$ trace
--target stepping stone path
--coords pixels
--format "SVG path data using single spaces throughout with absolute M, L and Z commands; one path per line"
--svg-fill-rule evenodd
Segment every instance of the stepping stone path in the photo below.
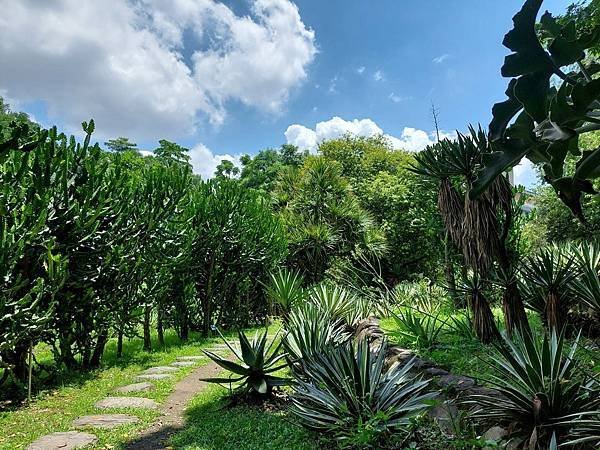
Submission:
M 135 377 L 135 381 L 139 381 L 143 382 L 149 380 L 161 380 L 172 379 L 173 377 L 172 375 L 168 374 L 142 374 Z
M 175 367 L 180 367 L 178 368 L 184 367 L 188 367 L 195 366 L 196 364 L 196 362 L 192 361 L 177 361 L 171 364 L 171 366 Z
M 135 377 L 136 383 L 131 384 L 117 388 L 114 392 L 123 393 L 142 392 L 154 389 L 154 385 L 146 380 L 164 380 L 173 378 L 172 373 L 177 372 L 179 368 L 195 366 L 205 356 L 197 355 L 181 356 L 169 366 L 163 366 L 151 367 Z M 98 438 L 94 434 L 74 431 L 52 433 L 40 438 L 29 445 L 26 450 L 67 450 L 84 448 L 97 442 Z M 73 428 L 90 428 L 108 429 L 120 426 L 139 422 L 139 418 L 135 416 L 126 414 L 100 414 L 80 417 L 73 421 Z M 168 419 L 175 423 L 182 421 L 185 404 L 179 397 L 187 397 L 192 393 L 184 387 L 190 384 L 202 386 L 206 383 L 198 380 L 194 374 L 179 382 L 175 389 L 167 401 L 165 412 L 174 416 Z M 96 403 L 95 407 L 99 409 L 124 408 L 159 409 L 160 405 L 153 400 L 142 397 L 113 396 L 104 398 Z M 160 442 L 170 434 L 167 428 L 163 427 L 160 421 L 153 426 L 159 430 L 159 435 L 146 435 L 132 444 L 134 448 L 147 449 Z M 216 373 L 221 369 L 214 364 L 196 370 L 201 372 L 208 371 Z M 211 350 L 217 352 L 230 350 L 225 344 L 220 344 Z M 147 442 L 152 440 L 153 444 L 148 447 Z
M 59 432 L 50 434 L 42 437 L 30 444 L 27 448 L 27 450 L 67 450 L 83 448 L 96 442 L 98 438 L 92 434 L 73 431 L 67 432 Z
M 177 368 L 172 367 L 168 366 L 159 366 L 157 367 L 152 367 L 148 369 L 141 373 L 143 374 L 163 374 L 172 373 L 177 371 Z
M 138 383 L 131 384 L 117 388 L 114 392 L 121 393 L 142 392 L 149 391 L 154 389 L 154 384 L 147 382 L 142 382 Z
M 108 397 L 101 400 L 96 403 L 95 407 L 99 409 L 120 408 L 131 408 L 154 409 L 158 409 L 159 405 L 153 400 L 141 397 Z
M 90 415 L 81 417 L 73 421 L 73 426 L 77 428 L 90 427 L 108 429 L 127 424 L 136 423 L 139 421 L 138 417 L 125 414 L 105 414 L 103 415 Z

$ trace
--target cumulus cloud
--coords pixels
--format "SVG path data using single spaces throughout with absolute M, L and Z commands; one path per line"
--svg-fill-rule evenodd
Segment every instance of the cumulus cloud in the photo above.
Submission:
M 381 135 L 387 138 L 391 145 L 396 149 L 401 149 L 409 151 L 419 151 L 436 141 L 435 133 L 408 127 L 404 128 L 400 136 L 387 135 L 372 119 L 356 119 L 348 121 L 336 116 L 329 120 L 317 123 L 314 129 L 298 124 L 289 125 L 285 133 L 287 143 L 295 145 L 302 149 L 306 149 L 312 152 L 316 152 L 319 143 L 328 140 L 338 138 L 347 134 L 366 137 Z M 456 133 L 441 131 L 440 138 L 454 138 Z
M 356 71 L 359 75 L 361 75 L 365 72 L 366 68 L 365 66 L 361 66 L 357 68 Z
M 527 188 L 531 188 L 537 184 L 538 182 L 536 171 L 532 163 L 527 159 L 523 158 L 520 163 L 513 168 L 514 180 L 515 185 L 522 185 Z
M 377 70 L 374 74 L 373 77 L 375 81 L 385 81 L 385 76 L 381 70 Z
M 239 16 L 224 4 L 213 0 L 179 0 L 173 3 L 154 0 L 83 2 L 76 0 L 54 0 L 50 2 L 0 0 L 0 59 L 3 67 L 0 88 L 18 102 L 44 101 L 51 119 L 59 119 L 72 128 L 78 128 L 81 121 L 92 117 L 96 120 L 100 137 L 126 135 L 139 140 L 160 136 L 171 139 L 192 133 L 199 119 L 218 124 L 225 120 L 228 101 L 238 101 L 268 113 L 280 112 L 291 90 L 307 78 L 306 70 L 316 53 L 314 32 L 305 26 L 295 5 L 290 0 L 250 0 L 251 15 Z
M 189 150 L 190 162 L 193 168 L 193 172 L 199 175 L 204 179 L 209 179 L 214 177 L 215 170 L 222 160 L 228 160 L 239 166 L 239 155 L 220 154 L 216 154 L 203 144 L 198 144 Z

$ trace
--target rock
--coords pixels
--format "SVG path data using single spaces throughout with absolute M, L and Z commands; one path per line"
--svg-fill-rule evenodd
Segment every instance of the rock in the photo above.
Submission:
M 149 391 L 154 389 L 154 384 L 147 382 L 142 382 L 131 384 L 117 388 L 115 391 L 121 393 L 140 392 Z
M 483 434 L 483 438 L 487 440 L 492 440 L 498 442 L 502 440 L 506 437 L 508 436 L 508 432 L 505 428 L 498 426 L 494 426 L 489 429 Z
M 435 367 L 435 363 L 434 362 L 417 357 L 414 360 L 413 364 L 413 368 L 416 369 L 424 370 L 426 369 Z
M 188 367 L 195 366 L 196 364 L 196 362 L 192 361 L 176 361 L 171 364 L 171 366 L 176 367 Z
M 385 370 L 388 370 L 393 364 L 397 362 L 401 366 L 414 357 L 414 355 L 410 350 L 401 349 L 398 347 L 391 347 L 388 351 L 388 355 L 385 362 Z
M 436 367 L 432 367 L 431 368 L 427 368 L 424 372 L 429 375 L 434 376 L 440 376 L 447 375 L 450 373 L 449 372 L 440 368 Z
M 453 425 L 458 414 L 458 410 L 457 406 L 453 403 L 448 401 L 442 401 L 431 409 L 429 410 L 428 415 L 437 423 L 441 430 L 447 433 L 453 433 Z
M 172 375 L 168 374 L 142 374 L 135 377 L 136 382 L 137 381 L 156 380 L 163 380 L 172 379 L 173 377 Z
M 156 367 L 152 367 L 142 372 L 144 374 L 165 374 L 175 372 L 177 371 L 177 369 L 173 367 L 167 366 L 160 366 Z
M 179 361 L 195 361 L 200 360 L 204 358 L 204 356 L 181 356 L 176 358 Z
M 109 409 L 114 408 L 118 409 L 127 408 L 156 409 L 160 406 L 153 400 L 141 397 L 108 397 L 104 399 L 99 401 L 95 405 L 96 408 L 101 409 Z
M 452 389 L 457 392 L 461 392 L 466 390 L 475 386 L 475 380 L 471 378 L 463 376 L 447 374 L 436 378 L 436 382 L 440 388 Z
M 126 424 L 136 423 L 139 421 L 138 417 L 124 414 L 106 414 L 104 415 L 90 415 L 81 417 L 73 421 L 73 426 L 77 428 L 87 427 L 91 427 L 107 429 L 117 427 Z
M 95 435 L 87 433 L 72 431 L 67 432 L 58 432 L 47 435 L 40 438 L 35 441 L 28 446 L 26 450 L 67 450 L 83 448 L 96 442 L 97 438 Z
M 376 317 L 371 316 L 371 317 L 359 321 L 356 327 L 355 336 L 356 340 L 369 339 L 367 340 L 371 341 L 383 340 L 384 334 L 380 328 L 379 321 Z

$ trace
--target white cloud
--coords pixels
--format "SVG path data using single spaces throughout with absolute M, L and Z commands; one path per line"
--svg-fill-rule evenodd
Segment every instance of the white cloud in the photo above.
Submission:
M 204 179 L 209 179 L 214 177 L 214 173 L 217 167 L 221 162 L 223 160 L 229 160 L 239 167 L 239 155 L 234 156 L 227 154 L 215 154 L 207 147 L 203 144 L 200 143 L 189 150 L 190 162 L 193 168 L 193 172 L 200 175 Z
M 388 97 L 389 99 L 390 100 L 395 103 L 399 103 L 403 101 L 409 100 L 413 97 L 408 96 L 408 97 L 401 96 L 396 94 L 392 92 Z
M 439 56 L 434 58 L 433 58 L 432 62 L 437 63 L 435 64 L 440 64 L 451 57 L 451 55 L 449 54 L 443 54 Z
M 385 76 L 381 70 L 377 70 L 374 74 L 373 76 L 374 80 L 379 82 L 381 81 L 385 81 Z
M 357 68 L 356 71 L 359 75 L 361 75 L 365 72 L 366 68 L 365 66 L 361 66 Z
M 93 117 L 98 125 L 99 138 L 123 135 L 139 140 L 161 137 L 171 139 L 192 133 L 200 117 L 218 125 L 226 118 L 228 101 L 238 101 L 268 113 L 280 112 L 291 90 L 307 78 L 306 69 L 316 54 L 314 32 L 305 26 L 295 5 L 290 0 L 250 0 L 251 15 L 238 16 L 224 4 L 213 0 L 179 0 L 173 3 L 154 0 L 86 2 L 75 0 L 54 0 L 50 2 L 0 0 L 0 58 L 3 68 L 0 86 L 11 97 L 19 102 L 44 101 L 51 120 L 60 120 L 72 129 L 78 128 L 81 121 Z M 194 38 L 183 40 L 186 33 Z
M 336 93 L 337 93 L 337 86 L 338 76 L 336 75 L 331 79 L 329 83 L 328 92 L 333 94 Z
M 319 143 L 328 140 L 338 138 L 346 134 L 368 137 L 382 135 L 388 139 L 393 148 L 411 151 L 418 151 L 436 142 L 435 133 L 408 127 L 405 127 L 399 137 L 387 134 L 371 119 L 356 119 L 348 121 L 338 117 L 334 117 L 330 120 L 317 123 L 314 129 L 298 124 L 289 125 L 285 133 L 287 143 L 295 145 L 302 149 L 307 149 L 315 153 Z M 457 134 L 441 131 L 440 138 L 454 138 Z
M 538 183 L 537 174 L 533 165 L 527 158 L 523 158 L 520 163 L 513 168 L 514 180 L 515 185 L 522 185 L 527 188 L 531 188 Z

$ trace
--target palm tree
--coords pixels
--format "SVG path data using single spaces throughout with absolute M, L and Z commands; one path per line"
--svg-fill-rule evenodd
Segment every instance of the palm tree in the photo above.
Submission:
M 447 233 L 451 240 L 461 251 L 465 262 L 473 271 L 476 278 L 481 281 L 487 277 L 496 262 L 502 271 L 510 273 L 511 263 L 506 243 L 513 218 L 512 189 L 506 177 L 498 177 L 479 198 L 472 200 L 467 195 L 481 165 L 482 155 L 490 151 L 488 139 L 484 132 L 470 127 L 470 135 L 459 134 L 456 141 L 445 139 L 427 148 L 415 156 L 417 163 L 412 170 L 421 175 L 438 180 L 439 184 L 438 199 L 438 207 Z M 499 335 L 489 305 L 479 289 L 470 291 L 470 305 L 473 309 L 475 330 L 482 341 L 488 341 Z M 523 329 L 528 327 L 523 304 L 515 277 L 507 284 L 504 296 L 504 305 L 506 328 L 510 331 L 516 328 Z M 501 222 L 498 218 L 499 214 L 504 218 Z

